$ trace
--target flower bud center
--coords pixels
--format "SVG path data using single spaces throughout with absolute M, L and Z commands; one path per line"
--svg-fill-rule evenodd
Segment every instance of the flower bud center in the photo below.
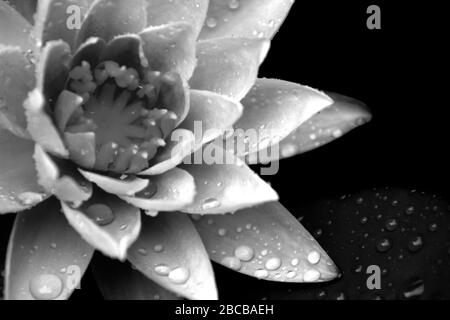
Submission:
M 165 146 L 165 140 L 176 126 L 178 118 L 174 112 L 167 110 L 166 106 L 162 105 L 160 97 L 161 85 L 171 81 L 170 76 L 159 72 L 149 71 L 144 77 L 140 77 L 137 71 L 132 68 L 121 67 L 113 61 L 107 61 L 99 64 L 92 73 L 89 63 L 83 61 L 81 65 L 72 69 L 69 75 L 67 90 L 77 94 L 83 98 L 81 106 L 71 117 L 64 131 L 72 134 L 93 132 L 95 136 L 95 163 L 92 169 L 122 173 L 137 173 L 147 168 L 150 160 L 154 157 L 157 152 L 158 148 Z

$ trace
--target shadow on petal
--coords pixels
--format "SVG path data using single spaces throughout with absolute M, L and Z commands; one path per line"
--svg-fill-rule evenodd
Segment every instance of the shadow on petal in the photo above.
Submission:
M 165 289 L 146 277 L 140 272 L 133 269 L 132 265 L 126 262 L 123 263 L 118 261 L 109 259 L 100 255 L 95 255 L 91 265 L 95 278 L 105 300 L 179 300 L 180 298 L 171 292 Z

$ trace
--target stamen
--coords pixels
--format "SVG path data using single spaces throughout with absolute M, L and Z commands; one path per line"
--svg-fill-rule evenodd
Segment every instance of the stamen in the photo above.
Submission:
M 94 167 L 89 169 L 131 174 L 139 172 L 148 168 L 149 162 L 156 154 L 158 149 L 166 145 L 165 141 L 177 124 L 178 117 L 175 113 L 166 109 L 168 98 L 160 97 L 162 85 L 167 92 L 167 85 L 171 83 L 171 75 L 163 74 L 157 71 L 148 71 L 142 80 L 137 70 L 120 65 L 113 61 L 106 61 L 101 63 L 92 70 L 88 62 L 84 61 L 70 71 L 67 89 L 83 97 L 83 103 L 68 121 L 65 131 L 72 133 L 94 132 L 95 136 L 96 156 Z

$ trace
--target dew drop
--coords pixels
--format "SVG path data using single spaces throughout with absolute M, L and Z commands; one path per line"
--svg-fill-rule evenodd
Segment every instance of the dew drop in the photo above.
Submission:
M 408 215 L 412 215 L 414 213 L 415 209 L 413 206 L 411 206 L 409 207 L 405 210 L 406 215 L 407 214 Z
M 253 259 L 254 253 L 253 249 L 247 246 L 243 245 L 244 246 L 239 246 L 235 251 L 235 256 L 242 261 L 249 261 Z
M 411 252 L 415 252 L 419 251 L 422 248 L 423 244 L 423 240 L 421 236 L 417 236 L 413 238 L 408 242 L 408 248 Z
M 220 228 L 218 231 L 219 236 L 225 236 L 227 232 L 227 230 L 223 228 Z
M 206 23 L 206 25 L 210 28 L 215 28 L 217 25 L 217 20 L 215 18 L 209 17 L 211 18 L 207 18 Z
M 238 9 L 240 5 L 240 1 L 238 0 L 229 0 L 228 5 L 228 7 L 232 10 L 236 10 Z
M 278 269 L 281 265 L 281 259 L 277 257 L 273 257 L 269 259 L 268 259 L 265 264 L 265 268 L 268 270 L 273 271 Z
M 139 248 L 141 249 L 138 249 L 138 252 L 139 254 L 144 256 L 147 255 L 147 250 L 143 248 Z
M 286 275 L 286 276 L 288 279 L 292 279 L 296 277 L 297 273 L 294 271 L 289 271 Z
M 255 271 L 254 274 L 255 277 L 260 279 L 265 278 L 267 278 L 269 274 L 267 270 L 261 269 L 259 269 Z
M 332 133 L 332 137 L 336 139 L 341 137 L 343 134 L 342 130 L 338 129 L 334 130 Z
M 158 244 L 154 246 L 153 250 L 158 253 L 163 251 L 164 249 L 163 245 L 159 244 Z
M 316 251 L 313 251 L 308 254 L 307 259 L 310 264 L 316 264 L 320 261 L 321 257 L 320 253 Z
M 431 232 L 435 232 L 436 231 L 438 227 L 437 223 L 432 223 L 428 226 L 428 230 Z
M 384 238 L 379 241 L 376 246 L 377 250 L 382 253 L 386 252 L 390 250 L 392 246 L 392 244 L 390 240 L 386 238 Z
M 189 278 L 189 270 L 183 267 L 179 267 L 174 269 L 168 274 L 168 276 L 169 280 L 177 284 L 184 284 Z
M 203 210 L 207 210 L 214 209 L 220 207 L 220 202 L 215 198 L 209 198 L 205 200 L 204 201 L 202 206 Z
M 293 144 L 287 144 L 283 146 L 282 145 L 281 151 L 281 155 L 286 158 L 295 155 L 296 151 L 297 151 L 297 147 Z
M 222 260 L 222 264 L 227 267 L 231 269 L 236 271 L 240 270 L 242 266 L 241 262 L 238 258 L 234 257 L 226 257 Z
M 299 259 L 297 258 L 295 258 L 291 260 L 291 265 L 293 266 L 297 266 L 299 263 Z
M 304 278 L 303 276 L 305 282 L 313 282 L 317 281 L 320 277 L 321 275 L 319 271 L 314 269 L 309 269 L 311 270 L 307 270 L 304 274 Z
M 390 219 L 388 220 L 387 220 L 385 225 L 386 229 L 386 230 L 390 231 L 394 231 L 397 228 L 398 224 L 397 220 L 395 219 Z
M 40 202 L 44 199 L 44 195 L 39 193 L 31 192 L 24 192 L 18 195 L 18 200 L 23 204 L 27 206 L 36 204 Z
M 170 269 L 167 265 L 161 264 L 156 266 L 155 266 L 154 270 L 157 274 L 161 276 L 165 276 L 169 275 L 170 271 Z
M 104 204 L 94 204 L 89 206 L 86 210 L 86 214 L 100 226 L 104 226 L 108 225 L 113 222 L 114 218 L 114 214 L 111 208 L 108 206 Z
M 31 295 L 38 300 L 52 300 L 57 298 L 61 293 L 63 288 L 63 284 L 61 279 L 57 276 L 52 274 L 43 274 L 35 277 L 31 280 L 29 286 Z

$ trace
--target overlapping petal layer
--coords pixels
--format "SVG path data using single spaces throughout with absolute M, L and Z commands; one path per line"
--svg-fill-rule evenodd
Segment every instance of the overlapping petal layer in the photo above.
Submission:
M 212 268 L 209 258 L 194 226 L 188 217 L 180 213 L 163 213 L 156 217 L 143 217 L 143 225 L 140 237 L 129 251 L 128 258 L 135 267 L 149 278 L 165 288 L 190 299 L 217 299 L 217 292 Z
M 18 136 L 28 138 L 29 134 L 26 130 L 26 120 L 23 103 L 27 96 L 29 91 L 35 86 L 34 71 L 34 67 L 31 63 L 22 53 L 21 47 L 13 47 L 9 46 L 3 47 L 0 46 L 0 127 L 8 130 Z
M 178 300 L 180 297 L 165 289 L 146 277 L 141 272 L 134 270 L 132 266 L 128 263 L 124 263 L 106 258 L 96 254 L 91 265 L 100 290 L 104 298 L 108 300 Z
M 68 299 L 73 291 L 78 287 L 80 280 L 88 265 L 94 251 L 67 222 L 61 213 L 59 203 L 56 199 L 49 199 L 31 210 L 22 212 L 17 215 L 9 243 L 5 273 L 5 298 L 13 300 L 42 300 L 55 299 L 59 300 Z
M 44 190 L 37 182 L 37 175 L 32 157 L 34 150 L 34 142 L 17 137 L 5 130 L 0 129 L 0 213 L 18 212 L 29 208 L 45 199 L 47 195 Z
M 242 161 L 232 154 L 213 144 L 210 144 L 203 149 L 196 152 L 196 154 L 201 153 L 199 158 L 202 162 L 197 165 L 195 153 L 191 160 L 193 164 L 185 164 L 181 167 L 190 173 L 194 178 L 196 185 L 196 195 L 193 203 L 182 209 L 183 212 L 199 214 L 221 214 L 234 211 L 266 202 L 278 200 L 278 194 Z
M 197 42 L 197 55 L 198 63 L 193 75 L 189 82 L 192 89 L 205 90 L 228 96 L 238 101 L 244 97 L 253 85 L 257 76 L 259 66 L 263 61 L 270 47 L 270 42 L 263 39 L 241 38 L 221 38 Z
M 0 48 L 3 46 L 16 46 L 20 47 L 23 52 L 34 49 L 34 40 L 30 37 L 30 33 L 32 29 L 32 25 L 15 10 L 5 2 L 1 0 L 0 5 Z
M 242 210 L 232 214 L 203 217 L 199 219 L 194 216 L 194 222 L 210 255 L 211 259 L 233 270 L 258 278 L 275 281 L 292 282 L 315 282 L 333 280 L 338 274 L 338 270 L 326 253 L 314 239 L 288 211 L 279 202 L 272 202 L 256 207 Z
M 210 0 L 207 18 L 205 25 L 202 30 L 200 39 L 227 37 L 247 37 L 272 38 L 282 24 L 295 0 L 230 0 L 226 1 L 220 0 Z
M 117 197 L 113 195 L 108 194 L 96 189 L 92 197 L 80 207 L 76 209 L 63 202 L 61 203 L 64 214 L 73 228 L 80 233 L 82 237 L 96 249 L 110 257 L 122 260 L 126 259 L 127 250 L 138 237 L 141 227 L 141 219 L 140 210 L 124 202 Z

